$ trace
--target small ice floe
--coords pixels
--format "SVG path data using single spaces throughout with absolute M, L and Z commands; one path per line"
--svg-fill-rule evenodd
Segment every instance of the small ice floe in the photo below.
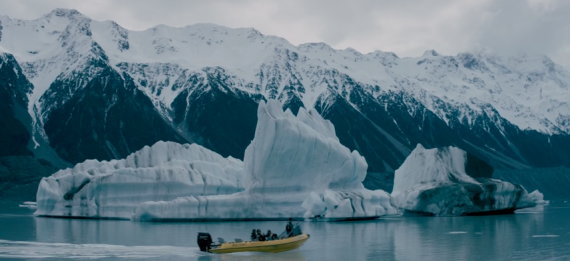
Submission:
M 559 235 L 534 235 L 531 237 L 536 238 L 550 238 L 559 237 Z
M 27 202 L 23 202 L 23 204 L 20 204 L 19 207 L 33 209 L 37 209 L 37 203 L 35 202 L 25 201 Z
M 465 234 L 468 232 L 462 231 L 451 231 L 453 232 L 448 232 L 448 234 Z
M 475 232 L 475 234 L 480 235 L 484 233 L 481 232 Z

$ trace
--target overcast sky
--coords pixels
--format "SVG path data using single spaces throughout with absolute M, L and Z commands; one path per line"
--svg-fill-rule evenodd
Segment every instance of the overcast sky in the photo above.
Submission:
M 0 0 L 0 14 L 23 19 L 35 19 L 58 7 L 75 9 L 95 20 L 112 20 L 131 30 L 142 30 L 160 24 L 178 27 L 198 23 L 213 23 L 229 27 L 252 27 L 267 35 L 276 35 L 284 38 L 296 45 L 309 42 L 324 42 L 337 49 L 351 47 L 363 53 L 379 50 L 394 52 L 401 57 L 421 55 L 425 50 L 433 49 L 443 54 L 454 55 L 460 52 L 485 49 L 498 53 L 516 52 L 534 54 L 546 54 L 555 61 L 570 69 L 570 0 L 564 0 L 356 0 L 203 0 L 162 0 L 158 1 L 144 0 L 81 0 L 30 0 L 26 1 Z

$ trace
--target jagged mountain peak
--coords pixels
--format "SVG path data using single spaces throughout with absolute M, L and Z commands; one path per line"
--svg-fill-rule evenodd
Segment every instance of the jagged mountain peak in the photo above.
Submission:
M 75 9 L 57 8 L 48 13 L 42 17 L 49 18 L 50 18 L 54 16 L 59 17 L 63 17 L 71 19 L 83 18 L 90 19 Z
M 367 55 L 375 57 L 391 57 L 397 59 L 400 57 L 393 52 L 386 52 L 378 50 L 377 50 L 370 53 L 366 54 Z
M 325 43 L 321 42 L 317 42 L 319 43 L 307 43 L 301 44 L 297 46 L 297 49 L 303 52 L 306 52 L 320 50 L 324 50 L 330 52 L 335 52 L 337 51 L 330 46 Z
M 422 56 L 424 57 L 428 57 L 433 56 L 433 57 L 441 55 L 439 53 L 434 50 L 426 50 L 423 54 Z

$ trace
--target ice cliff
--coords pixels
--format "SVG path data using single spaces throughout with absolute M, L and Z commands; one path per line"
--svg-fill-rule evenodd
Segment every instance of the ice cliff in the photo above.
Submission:
M 39 186 L 37 194 L 37 207 L 36 215 L 49 216 L 105 218 L 131 218 L 136 209 L 140 204 L 149 201 L 172 200 L 179 197 L 229 194 L 244 190 L 247 179 L 243 169 L 243 163 L 239 160 L 230 157 L 224 158 L 217 154 L 198 145 L 183 145 L 171 142 L 158 142 L 151 147 L 146 147 L 121 160 L 103 161 L 89 160 L 79 164 L 72 168 L 61 170 L 49 177 L 43 178 Z
M 432 149 L 425 149 L 422 145 L 418 144 L 414 151 L 410 154 L 400 168 L 396 170 L 392 195 L 395 205 L 406 213 L 413 213 L 427 215 L 445 216 L 454 215 L 472 215 L 510 213 L 517 209 L 535 206 L 544 203 L 542 194 L 536 190 L 530 194 L 520 185 L 502 181 L 492 178 L 493 168 L 483 161 L 456 147 L 448 147 Z
M 62 170 L 41 181 L 37 194 L 38 208 L 36 215 L 106 218 L 129 218 L 142 221 L 177 220 L 242 220 L 263 219 L 314 218 L 324 220 L 362 219 L 397 213 L 397 209 L 392 205 L 389 194 L 381 190 L 370 191 L 364 188 L 362 182 L 366 176 L 367 162 L 357 151 L 351 151 L 339 143 L 334 127 L 328 120 L 324 120 L 314 109 L 306 110 L 302 107 L 296 116 L 289 110 L 283 111 L 282 105 L 277 101 L 260 102 L 257 113 L 258 121 L 254 139 L 245 151 L 244 162 L 231 158 L 225 158 L 198 145 L 183 145 L 160 142 L 151 147 L 146 147 L 123 160 L 106 162 L 88 161 L 77 165 L 72 169 Z

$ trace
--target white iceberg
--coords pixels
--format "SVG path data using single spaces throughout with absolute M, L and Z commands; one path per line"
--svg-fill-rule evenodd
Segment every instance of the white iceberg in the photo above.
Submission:
M 245 191 L 230 195 L 181 197 L 171 201 L 153 202 L 146 202 L 137 209 L 134 219 L 143 221 L 160 220 L 240 220 L 300 218 L 318 218 L 324 220 L 355 219 L 375 218 L 387 214 L 396 214 L 397 210 L 390 202 L 390 195 L 382 190 L 371 191 L 364 188 L 362 182 L 366 176 L 367 162 L 357 151 L 351 151 L 339 143 L 333 125 L 328 121 L 323 119 L 314 109 L 306 110 L 301 107 L 296 118 L 289 110 L 283 112 L 280 102 L 270 100 L 267 104 L 260 102 L 258 110 L 258 121 L 254 139 L 245 152 L 244 162 L 246 175 L 250 176 L 250 184 Z
M 323 118 L 313 109 L 307 111 L 301 107 L 296 117 L 288 110 L 284 112 L 279 102 L 271 100 L 267 103 L 260 102 L 258 110 L 258 122 L 254 139 L 246 150 L 244 163 L 231 157 L 225 158 L 198 145 L 182 145 L 170 142 L 159 142 L 151 147 L 146 147 L 123 160 L 99 161 L 91 160 L 78 164 L 72 169 L 62 170 L 42 180 L 38 189 L 36 215 L 64 217 L 119 218 L 146 221 L 173 220 L 238 220 L 302 218 L 315 218 L 323 220 L 360 219 L 374 218 L 399 212 L 391 203 L 389 194 L 381 190 L 371 191 L 364 188 L 362 182 L 366 175 L 367 163 L 363 157 L 340 144 L 332 124 Z
M 37 210 L 35 215 L 65 217 L 108 218 L 130 219 L 138 206 L 143 203 L 149 201 L 172 200 L 179 197 L 227 194 L 243 191 L 248 181 L 241 161 L 230 157 L 225 158 L 198 145 L 181 144 L 170 142 L 158 142 L 151 147 L 147 146 L 124 159 L 120 160 L 103 161 L 89 160 L 79 164 L 72 168 L 61 170 L 49 177 L 43 178 L 39 186 L 37 194 Z
M 458 215 L 473 215 L 511 213 L 518 209 L 532 207 L 544 202 L 541 192 L 536 191 L 530 194 L 520 185 L 502 181 L 492 178 L 493 168 L 483 161 L 456 147 L 449 147 L 433 149 L 426 149 L 418 144 L 415 150 L 408 156 L 403 164 L 395 173 L 394 186 L 392 194 L 394 204 L 406 213 L 412 213 L 441 216 Z

